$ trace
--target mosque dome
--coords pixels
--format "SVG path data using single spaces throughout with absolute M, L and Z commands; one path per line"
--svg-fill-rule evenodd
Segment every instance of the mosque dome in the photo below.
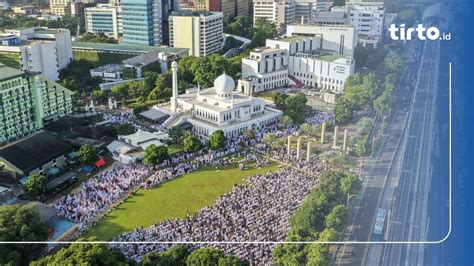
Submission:
M 221 97 L 230 97 L 235 87 L 235 83 L 233 79 L 229 76 L 224 73 L 218 77 L 214 80 L 214 88 L 217 95 Z

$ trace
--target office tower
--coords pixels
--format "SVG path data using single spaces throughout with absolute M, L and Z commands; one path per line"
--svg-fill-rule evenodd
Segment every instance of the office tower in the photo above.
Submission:
M 121 0 L 122 10 L 122 17 L 123 39 L 124 44 L 155 46 L 162 45 L 162 0 Z
M 103 33 L 108 36 L 113 38 L 118 39 L 119 35 L 119 29 L 118 12 L 117 7 L 111 5 L 105 4 L 100 4 L 94 7 L 85 8 L 85 26 L 86 32 L 95 33 Z

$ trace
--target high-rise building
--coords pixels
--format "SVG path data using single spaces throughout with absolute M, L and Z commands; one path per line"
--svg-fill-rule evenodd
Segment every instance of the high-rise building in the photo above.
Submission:
M 93 7 L 85 8 L 85 24 L 86 32 L 95 33 L 103 33 L 108 36 L 113 38 L 118 39 L 119 35 L 119 28 L 118 11 L 116 6 L 105 4 L 98 4 L 97 7 Z
M 295 21 L 295 3 L 291 0 L 257 0 L 253 2 L 253 19 L 254 25 L 258 19 L 265 19 L 265 20 L 275 24 L 278 28 L 282 28 L 282 26 L 289 24 Z
M 180 10 L 197 11 L 209 11 L 220 12 L 222 9 L 222 1 L 220 0 L 197 0 L 193 1 L 181 1 L 180 4 Z
M 51 14 L 61 16 L 71 16 L 71 4 L 73 4 L 74 3 L 70 0 L 50 0 L 50 10 Z
M 50 80 L 58 80 L 60 70 L 68 66 L 73 57 L 70 31 L 67 29 L 30 28 L 29 28 L 5 30 L 0 36 L 0 63 L 26 71 L 35 72 L 40 72 Z
M 349 20 L 349 23 L 355 27 L 359 35 L 359 40 L 365 47 L 367 44 L 375 46 L 380 42 L 383 36 L 385 13 L 384 2 L 359 2 L 353 4 L 349 6 L 349 12 L 348 16 Z
M 72 102 L 71 98 L 72 92 L 63 87 L 57 83 L 47 79 L 39 73 L 31 72 L 25 72 L 0 64 L 0 113 L 3 117 L 0 120 L 0 143 L 6 143 L 27 135 L 40 129 L 50 122 L 66 115 L 72 113 Z
M 126 44 L 153 46 L 157 46 L 162 44 L 162 0 L 121 0 L 122 12 L 123 43 Z
M 189 56 L 206 56 L 219 51 L 222 49 L 223 33 L 223 12 L 201 12 L 181 11 L 179 12 L 173 12 L 169 19 L 170 45 L 174 47 L 185 48 L 189 48 Z

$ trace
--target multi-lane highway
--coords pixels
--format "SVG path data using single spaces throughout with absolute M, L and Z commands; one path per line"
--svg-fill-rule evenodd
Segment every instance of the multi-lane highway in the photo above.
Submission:
M 438 89 L 439 61 L 439 42 L 426 42 L 417 83 L 405 133 L 400 148 L 400 155 L 395 158 L 396 167 L 387 178 L 393 181 L 386 187 L 380 202 L 380 207 L 389 209 L 389 218 L 386 225 L 385 239 L 391 241 L 423 241 L 427 240 L 428 220 L 428 199 L 433 168 L 431 161 L 434 144 L 435 120 Z M 424 257 L 424 245 L 418 244 L 410 244 L 404 245 L 396 244 L 378 245 L 370 245 L 366 258 L 366 264 L 379 263 L 386 265 L 422 265 Z
M 363 190 L 353 204 L 353 214 L 351 218 L 351 224 L 347 229 L 344 235 L 343 241 L 368 241 L 370 240 L 377 208 L 380 207 L 379 203 L 386 187 L 391 188 L 396 185 L 396 180 L 389 181 L 390 170 L 398 168 L 394 165 L 395 157 L 400 156 L 399 148 L 403 138 L 409 115 L 409 110 L 413 98 L 415 82 L 415 77 L 420 65 L 417 60 L 420 54 L 419 48 L 422 45 L 417 41 L 408 43 L 405 47 L 405 52 L 404 59 L 415 62 L 404 69 L 400 82 L 397 87 L 395 101 L 392 110 L 392 116 L 387 120 L 387 124 L 380 148 L 375 153 L 373 158 L 365 159 L 362 174 L 364 185 Z M 347 244 L 339 246 L 335 262 L 337 265 L 361 265 L 364 260 L 368 245 L 357 245 Z M 393 182 L 393 186 L 387 186 L 388 182 Z
M 439 131 L 445 129 L 440 127 L 438 93 L 443 90 L 439 90 L 440 56 L 440 42 L 424 42 L 422 56 L 415 68 L 408 69 L 404 74 L 403 81 L 397 92 L 398 100 L 394 108 L 394 115 L 388 126 L 389 130 L 381 147 L 380 153 L 370 160 L 365 162 L 365 169 L 363 173 L 365 185 L 365 189 L 354 204 L 352 220 L 344 236 L 344 241 L 370 241 L 372 231 L 375 221 L 375 215 L 377 208 L 384 208 L 388 210 L 388 216 L 385 228 L 384 239 L 388 241 L 412 241 L 439 240 L 445 235 L 428 238 L 428 231 L 430 222 L 429 197 L 432 190 L 432 177 L 435 176 L 436 185 L 434 186 L 440 197 L 447 194 L 446 188 L 438 185 L 443 182 L 437 179 L 444 177 L 447 181 L 448 176 L 436 175 L 432 172 L 439 169 L 440 165 L 433 165 L 432 159 L 440 157 L 440 147 Z M 339 247 L 335 262 L 338 265 L 422 265 L 425 258 L 425 246 L 420 244 L 385 244 L 353 245 L 347 244 Z M 410 80 L 406 78 L 410 71 L 418 72 L 415 86 L 410 86 Z M 434 214 L 430 213 L 437 219 L 441 215 L 445 215 L 446 205 Z M 443 88 L 447 93 L 447 83 Z M 407 85 L 409 90 L 403 91 Z M 443 228 L 438 232 L 446 232 Z

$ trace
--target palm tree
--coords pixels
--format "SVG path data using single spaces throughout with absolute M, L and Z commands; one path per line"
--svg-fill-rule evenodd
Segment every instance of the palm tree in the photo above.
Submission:
M 275 134 L 269 133 L 271 134 L 266 134 L 263 139 L 264 143 L 268 145 L 269 147 L 274 148 L 275 146 L 276 141 L 277 143 L 278 138 Z

